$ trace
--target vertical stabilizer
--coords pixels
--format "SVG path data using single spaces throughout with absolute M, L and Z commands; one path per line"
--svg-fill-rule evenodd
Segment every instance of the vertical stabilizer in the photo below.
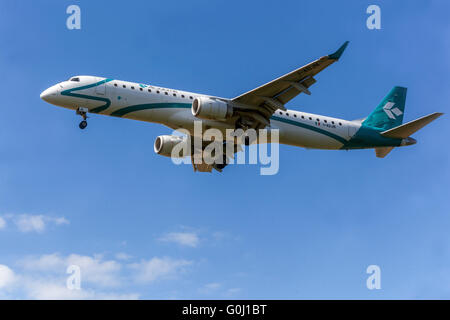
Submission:
M 386 130 L 396 127 L 402 124 L 406 98 L 407 89 L 403 87 L 396 86 L 388 93 L 381 102 L 376 108 L 366 119 L 363 123 L 363 125 L 379 128 Z

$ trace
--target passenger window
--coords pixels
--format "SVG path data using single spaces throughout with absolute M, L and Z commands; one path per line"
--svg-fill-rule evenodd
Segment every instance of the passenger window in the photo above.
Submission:
M 131 89 L 134 90 L 136 88 L 133 86 L 131 86 Z
M 289 116 L 289 113 L 286 113 L 286 116 Z
M 165 95 L 168 95 L 167 91 L 166 93 L 165 91 Z
M 123 88 L 126 88 L 126 85 L 123 85 Z
M 174 92 L 173 96 L 176 97 L 176 94 Z
M 114 86 L 117 87 L 118 86 L 117 83 L 114 83 Z
M 325 123 L 327 123 L 327 120 L 324 120 Z
M 191 96 L 188 98 L 193 99 L 193 97 Z
M 183 98 L 185 98 L 185 96 L 183 95 L 180 96 Z
M 148 89 L 148 92 L 151 92 L 151 89 Z
M 160 92 L 161 91 L 157 91 L 158 95 Z
M 140 88 L 140 91 L 143 91 L 143 88 Z
M 335 124 L 333 120 L 332 123 L 333 124 Z
M 302 114 L 301 118 L 304 119 L 304 116 Z
M 297 117 L 296 113 L 295 115 L 294 113 L 294 117 Z
M 309 120 L 312 120 L 312 117 L 309 117 Z
M 342 124 L 340 121 L 339 123 L 340 127 Z

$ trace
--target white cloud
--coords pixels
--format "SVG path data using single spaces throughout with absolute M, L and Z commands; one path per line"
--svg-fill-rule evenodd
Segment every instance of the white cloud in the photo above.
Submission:
M 81 255 L 77 254 L 63 255 L 55 253 L 36 256 L 29 256 L 16 262 L 17 270 L 13 271 L 6 266 L 0 265 L 0 298 L 39 299 L 138 299 L 140 294 L 123 292 L 123 289 L 129 287 L 133 283 L 139 285 L 165 279 L 176 279 L 181 273 L 185 272 L 187 266 L 192 265 L 191 261 L 166 257 L 162 258 L 156 257 L 136 263 L 130 263 L 125 260 L 133 258 L 123 253 L 115 254 L 116 259 L 107 259 L 102 255 Z M 70 265 L 79 266 L 81 290 L 70 290 L 67 286 L 68 277 L 74 275 L 66 273 Z M 116 258 L 121 257 L 123 261 Z M 212 283 L 209 287 L 213 288 Z
M 120 284 L 120 277 L 119 272 L 121 268 L 121 264 L 113 260 L 103 260 L 101 255 L 87 256 L 72 254 L 66 257 L 62 257 L 58 254 L 50 254 L 37 257 L 30 257 L 23 259 L 20 263 L 23 268 L 29 271 L 40 272 L 47 272 L 65 274 L 68 266 L 75 265 L 80 267 L 81 271 L 82 282 L 87 282 L 105 287 L 116 286 Z
M 65 282 L 54 279 L 51 280 L 45 279 L 36 280 L 32 279 L 28 279 L 24 281 L 25 294 L 26 293 L 28 299 L 47 300 L 53 300 L 55 299 L 62 300 L 132 300 L 139 299 L 139 294 L 135 293 L 127 294 L 121 294 L 97 291 L 91 289 L 71 290 L 61 283 Z
M 132 256 L 122 252 L 121 252 L 119 253 L 118 253 L 115 255 L 116 259 L 121 260 L 128 260 L 132 258 Z
M 45 227 L 44 216 L 40 215 L 21 215 L 15 219 L 15 222 L 17 226 L 21 232 L 29 232 L 33 231 L 38 232 L 40 233 L 44 231 Z
M 8 266 L 4 265 L 0 265 L 0 289 L 2 289 L 7 287 L 10 285 L 15 281 L 16 277 L 14 273 Z
M 206 284 L 198 290 L 202 293 L 207 294 L 209 294 L 215 292 L 223 286 L 219 283 L 215 282 L 211 283 Z
M 199 243 L 199 238 L 197 234 L 193 232 L 171 232 L 173 233 L 168 233 L 163 236 L 159 239 L 160 241 L 177 243 L 177 244 L 185 246 L 196 247 Z
M 68 224 L 70 223 L 66 218 L 62 217 L 54 217 L 43 215 L 39 215 L 21 214 L 19 215 L 9 214 L 4 216 L 6 217 L 4 218 L 11 219 L 19 230 L 20 231 L 25 233 L 30 232 L 35 232 L 40 233 L 44 232 L 49 224 L 60 225 Z M 0 230 L 2 227 L 2 219 L 3 221 L 3 228 L 6 223 L 5 219 L 0 217 Z
M 66 271 L 68 266 L 75 265 L 80 267 L 82 285 L 86 283 L 102 287 L 118 287 L 129 279 L 138 282 L 147 283 L 162 279 L 175 277 L 182 271 L 193 262 L 181 259 L 163 258 L 155 257 L 149 260 L 143 260 L 138 263 L 130 263 L 126 264 L 116 260 L 106 260 L 100 255 L 86 256 L 75 254 L 65 256 L 55 253 L 34 257 L 28 257 L 19 261 L 18 265 L 30 274 L 39 276 L 48 275 L 63 277 L 67 277 Z M 125 267 L 133 272 L 125 277 L 121 271 Z M 116 254 L 124 258 L 131 259 L 130 255 L 125 257 L 120 254 Z
M 32 257 L 27 257 L 16 263 L 20 267 L 21 273 L 16 276 L 18 290 L 14 292 L 18 294 L 22 293 L 26 299 L 68 299 L 72 300 L 83 299 L 120 299 L 137 299 L 141 296 L 136 293 L 127 293 L 105 292 L 101 288 L 116 288 L 124 284 L 123 277 L 120 273 L 123 266 L 118 262 L 114 260 L 105 260 L 102 255 L 85 256 L 76 254 L 72 254 L 65 256 L 56 253 Z M 67 280 L 70 275 L 66 273 L 67 269 L 71 265 L 76 265 L 80 267 L 81 275 L 81 290 L 70 290 L 66 285 Z M 0 280 L 1 278 L 1 267 L 0 269 Z
M 183 260 L 176 260 L 169 258 L 160 258 L 156 257 L 149 260 L 144 260 L 139 263 L 130 264 L 129 267 L 135 271 L 135 280 L 139 282 L 146 283 L 165 278 L 172 277 L 176 276 L 177 273 L 184 271 L 185 267 L 193 263 L 191 261 Z
M 227 298 L 235 296 L 240 292 L 241 292 L 241 288 L 227 288 L 222 284 L 217 282 L 214 282 L 206 284 L 204 286 L 198 289 L 199 293 L 212 296 L 215 297 L 225 297 Z
M 82 290 L 69 290 L 64 284 L 63 278 L 60 282 L 55 279 L 50 280 L 48 279 L 40 279 L 38 280 L 30 278 L 23 279 L 24 290 L 28 298 L 32 299 L 45 300 L 50 300 L 54 299 L 63 300 L 72 300 L 87 299 L 86 291 Z
M 120 284 L 119 273 L 121 266 L 117 261 L 111 260 L 103 261 L 100 256 L 88 257 L 90 256 L 83 256 L 72 254 L 67 259 L 67 265 L 76 265 L 81 268 L 82 276 L 83 281 L 91 282 L 92 283 L 103 286 L 116 286 Z
M 2 217 L 0 217 L 0 230 L 5 228 L 6 226 L 6 220 Z
M 52 221 L 57 225 L 59 225 L 70 224 L 69 220 L 68 220 L 64 217 L 58 217 L 56 218 L 49 218 L 51 222 Z
M 12 299 L 16 298 L 23 299 L 29 299 L 48 300 L 52 299 L 65 300 L 82 300 L 90 299 L 101 300 L 105 299 L 110 300 L 124 300 L 139 299 L 140 295 L 137 293 L 123 293 L 107 292 L 90 289 L 71 290 L 66 287 L 66 278 L 53 275 L 38 276 L 34 275 L 32 276 L 25 274 L 16 274 L 8 267 L 4 265 L 0 265 L 0 298 Z M 8 295 L 5 294 L 8 290 Z
M 64 259 L 59 256 L 60 255 L 56 254 L 51 254 L 43 255 L 39 257 L 28 257 L 24 259 L 19 263 L 24 269 L 32 271 L 38 271 L 65 272 L 65 266 Z
M 237 294 L 241 291 L 241 288 L 232 288 L 228 289 L 225 293 L 225 296 L 229 296 L 227 297 L 233 296 Z

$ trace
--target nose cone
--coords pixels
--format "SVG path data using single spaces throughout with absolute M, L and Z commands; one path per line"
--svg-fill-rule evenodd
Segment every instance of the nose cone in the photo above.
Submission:
M 45 101 L 49 103 L 51 98 L 50 97 L 54 94 L 52 94 L 52 88 L 49 88 L 45 90 L 40 94 L 40 98 Z
M 40 98 L 45 101 L 51 103 L 54 101 L 57 96 L 57 88 L 54 86 L 51 87 L 45 90 L 40 94 Z

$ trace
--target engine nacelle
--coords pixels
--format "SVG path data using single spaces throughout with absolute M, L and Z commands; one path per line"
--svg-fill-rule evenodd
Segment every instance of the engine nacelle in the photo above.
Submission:
M 175 146 L 181 143 L 186 145 L 187 141 L 182 137 L 170 135 L 163 135 L 157 137 L 154 144 L 154 149 L 155 153 L 164 156 L 168 157 L 172 157 L 172 152 Z M 182 145 L 179 153 L 173 155 L 174 157 L 179 158 L 183 158 L 189 154 L 182 153 L 189 149 Z
M 227 119 L 231 117 L 233 113 L 233 109 L 230 105 L 223 101 L 204 97 L 199 97 L 194 99 L 191 109 L 193 115 L 201 119 L 218 120 L 223 120 Z

